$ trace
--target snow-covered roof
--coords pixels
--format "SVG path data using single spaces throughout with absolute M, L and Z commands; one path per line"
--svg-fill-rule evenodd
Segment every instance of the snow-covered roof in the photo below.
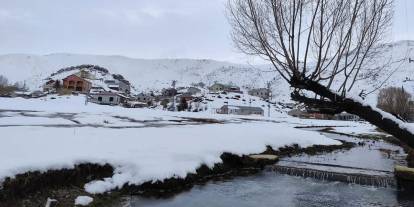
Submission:
M 243 106 L 229 105 L 225 105 L 222 107 L 226 107 L 230 109 L 248 110 L 251 111 L 263 111 L 263 109 L 259 107 L 249 106 Z

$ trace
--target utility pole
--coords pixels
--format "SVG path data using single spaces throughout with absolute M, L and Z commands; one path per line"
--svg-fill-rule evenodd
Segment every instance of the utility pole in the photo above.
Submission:
M 267 92 L 266 96 L 267 94 L 268 109 L 268 117 L 270 117 L 270 105 L 271 95 L 271 91 L 270 87 L 271 85 L 270 81 L 268 82 L 267 83 Z
M 176 111 L 176 106 L 175 108 L 176 102 L 175 103 L 176 99 L 176 95 L 175 90 L 176 82 L 178 81 L 174 80 L 172 82 L 172 87 L 174 90 L 173 89 L 174 93 L 173 98 L 173 103 L 172 107 L 173 111 Z

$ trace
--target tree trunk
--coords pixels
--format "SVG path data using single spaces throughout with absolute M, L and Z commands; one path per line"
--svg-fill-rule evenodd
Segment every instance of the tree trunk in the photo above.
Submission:
M 329 101 L 319 100 L 303 96 L 296 93 L 292 93 L 292 97 L 294 100 L 308 104 L 331 106 L 339 111 L 341 110 L 356 115 L 381 129 L 386 132 L 392 135 L 410 147 L 414 149 L 414 134 L 401 125 L 404 123 L 396 118 L 394 119 L 384 117 L 382 113 L 374 109 L 370 106 L 349 98 L 343 97 L 331 91 L 324 86 L 314 81 L 303 79 L 295 79 L 293 78 L 290 82 L 291 85 L 296 88 L 311 91 L 320 96 L 329 99 Z

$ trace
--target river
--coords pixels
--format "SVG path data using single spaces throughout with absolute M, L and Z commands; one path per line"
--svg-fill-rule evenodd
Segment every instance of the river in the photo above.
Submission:
M 371 207 L 396 206 L 414 206 L 414 193 L 399 191 L 395 185 L 383 185 L 379 186 L 361 185 L 350 182 L 341 182 L 323 179 L 312 171 L 314 178 L 310 176 L 302 177 L 302 173 L 282 173 L 270 166 L 262 172 L 256 175 L 244 177 L 238 177 L 230 180 L 210 182 L 202 186 L 196 186 L 188 191 L 166 199 L 155 199 L 132 196 L 123 198 L 121 207 L 139 207 L 143 206 L 166 207 L 189 207 L 195 206 L 199 207 L 208 206 L 220 207 L 237 206 L 243 207 L 266 206 L 345 206 Z M 349 150 L 343 150 L 314 156 L 300 155 L 284 158 L 276 165 L 280 167 L 290 167 L 327 172 L 365 174 L 369 176 L 392 177 L 393 169 L 395 164 L 404 164 L 404 151 L 398 146 L 381 141 L 374 141 L 339 135 L 327 134 L 330 138 L 362 144 Z

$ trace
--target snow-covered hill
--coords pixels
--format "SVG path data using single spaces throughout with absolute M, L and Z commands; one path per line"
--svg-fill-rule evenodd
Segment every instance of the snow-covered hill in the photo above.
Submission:
M 160 88 L 165 87 L 170 85 L 172 80 L 177 80 L 179 85 L 186 85 L 202 81 L 207 84 L 211 84 L 215 81 L 231 82 L 245 86 L 264 86 L 268 78 L 276 76 L 273 74 L 267 77 L 254 66 L 235 64 L 210 60 L 180 59 L 136 59 L 119 56 L 84 55 L 74 54 L 54 54 L 41 56 L 37 55 L 21 54 L 0 55 L 0 66 L 1 70 L 0 74 L 6 75 L 12 81 L 21 81 L 25 80 L 29 87 L 35 88 L 42 84 L 44 78 L 61 68 L 84 64 L 89 64 L 98 65 L 108 69 L 112 73 L 120 74 L 129 80 L 138 88 L 145 89 Z M 262 69 L 269 69 L 264 66 L 258 66 Z
M 184 86 L 192 83 L 203 82 L 208 85 L 212 84 L 216 81 L 226 83 L 233 83 L 242 87 L 264 87 L 267 81 L 273 81 L 273 93 L 279 100 L 284 101 L 289 100 L 289 86 L 277 76 L 276 72 L 272 71 L 270 66 L 266 65 L 255 66 L 208 60 L 180 59 L 137 59 L 120 56 L 111 56 L 68 54 L 54 54 L 41 56 L 37 55 L 21 54 L 0 55 L 0 73 L 8 77 L 10 81 L 25 81 L 28 86 L 32 89 L 38 88 L 48 76 L 59 69 L 66 67 L 84 64 L 89 64 L 98 65 L 108 69 L 112 74 L 121 74 L 135 86 L 138 91 L 151 90 L 155 90 L 170 86 L 172 80 L 177 80 L 177 86 Z M 414 59 L 414 41 L 402 41 L 383 45 L 378 50 L 380 56 L 370 61 L 364 72 L 375 70 L 379 66 L 386 65 L 384 69 L 379 70 L 378 75 L 360 81 L 354 92 L 357 93 L 364 89 L 367 93 L 378 87 L 395 86 L 403 86 L 412 93 L 414 93 L 414 62 L 409 63 L 408 58 Z M 371 103 L 375 103 L 377 92 L 373 92 L 367 99 Z
M 374 50 L 375 54 L 374 58 L 369 58 L 361 68 L 361 73 L 358 77 L 357 85 L 352 90 L 352 94 L 357 95 L 362 91 L 369 94 L 366 98 L 367 103 L 375 104 L 379 90 L 379 89 L 392 86 L 397 87 L 403 87 L 410 93 L 414 95 L 414 61 L 409 59 L 414 59 L 414 41 L 400 41 L 394 43 L 384 44 Z M 339 88 L 338 86 L 342 83 L 342 79 L 337 79 L 335 88 Z

